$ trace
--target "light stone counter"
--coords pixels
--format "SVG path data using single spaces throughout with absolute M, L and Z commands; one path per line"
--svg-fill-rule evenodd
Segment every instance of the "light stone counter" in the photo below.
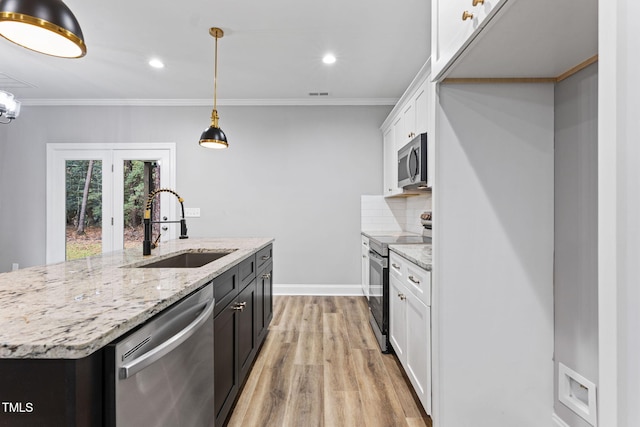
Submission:
M 432 244 L 411 244 L 401 245 L 391 244 L 388 249 L 398 254 L 428 271 L 432 270 Z
M 192 238 L 164 243 L 149 256 L 142 257 L 142 242 L 140 247 L 68 262 L 28 268 L 8 273 L 0 273 L 0 358 L 65 359 L 76 359 L 88 356 L 142 323 L 272 242 L 271 238 Z M 190 250 L 201 251 L 220 251 L 236 249 L 232 253 L 199 268 L 129 268 Z

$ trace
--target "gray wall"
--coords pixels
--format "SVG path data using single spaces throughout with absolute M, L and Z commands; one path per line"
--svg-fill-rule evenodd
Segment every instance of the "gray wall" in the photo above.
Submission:
M 598 385 L 598 318 L 597 221 L 598 200 L 597 195 L 597 147 L 598 69 L 596 64 L 592 66 L 559 83 L 555 89 L 555 282 L 554 290 L 555 310 L 555 393 L 554 410 L 570 427 L 585 427 L 590 425 L 557 400 L 558 362 L 562 363 Z
M 204 150 L 197 143 L 200 133 L 208 126 L 211 109 L 206 107 L 33 107 L 26 106 L 18 119 L 0 129 L 0 271 L 9 271 L 12 262 L 19 262 L 21 267 L 45 264 L 45 219 L 46 143 L 59 142 L 88 143 L 109 142 L 175 142 L 177 146 L 177 190 L 185 200 L 185 206 L 201 208 L 201 217 L 188 220 L 190 236 L 275 236 L 275 284 L 359 284 L 360 277 L 360 194 L 379 194 L 382 187 L 382 147 L 379 126 L 390 111 L 391 106 L 361 107 L 220 107 L 221 125 L 229 137 L 230 150 Z

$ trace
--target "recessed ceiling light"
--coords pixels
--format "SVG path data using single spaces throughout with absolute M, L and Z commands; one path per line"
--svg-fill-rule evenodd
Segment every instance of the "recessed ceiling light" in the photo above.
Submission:
M 322 58 L 323 63 L 328 64 L 332 64 L 336 62 L 336 57 L 332 54 L 327 54 Z
M 149 60 L 149 65 L 154 68 L 159 69 L 161 69 L 165 67 L 164 63 L 160 60 L 156 58 Z

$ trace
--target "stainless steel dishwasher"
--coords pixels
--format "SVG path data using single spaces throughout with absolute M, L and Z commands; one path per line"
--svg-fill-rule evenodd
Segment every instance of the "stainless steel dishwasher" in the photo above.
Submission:
M 188 427 L 213 426 L 215 421 L 214 404 L 214 384 L 213 311 L 214 305 L 213 288 L 211 283 L 162 312 L 141 327 L 115 343 L 105 347 L 105 422 L 106 426 L 128 427 L 175 426 Z

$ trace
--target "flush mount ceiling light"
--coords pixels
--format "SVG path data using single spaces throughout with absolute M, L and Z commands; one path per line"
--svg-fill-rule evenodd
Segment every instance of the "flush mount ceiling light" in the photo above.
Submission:
M 324 56 L 322 60 L 324 64 L 332 64 L 336 62 L 336 57 L 332 54 L 329 53 Z
M 153 68 L 160 69 L 164 68 L 165 66 L 163 62 L 160 59 L 154 58 L 150 60 L 149 60 L 148 64 Z
M 81 28 L 72 12 L 61 0 L 0 0 L 0 35 L 5 38 L 19 45 L 34 51 L 53 56 L 68 58 L 78 58 L 86 55 L 86 48 Z
M 0 90 L 0 118 L 5 117 L 9 120 L 6 122 L 0 120 L 0 123 L 5 124 L 9 123 L 19 115 L 20 111 L 20 102 L 15 100 L 14 96 L 11 93 Z
M 203 132 L 200 138 L 199 144 L 204 147 L 209 148 L 223 149 L 228 147 L 227 139 L 225 133 L 219 127 L 218 122 L 219 118 L 217 110 L 217 59 L 218 39 L 223 37 L 224 34 L 222 30 L 214 27 L 209 30 L 210 35 L 215 38 L 215 54 L 214 77 L 214 106 L 211 117 L 211 126 Z

